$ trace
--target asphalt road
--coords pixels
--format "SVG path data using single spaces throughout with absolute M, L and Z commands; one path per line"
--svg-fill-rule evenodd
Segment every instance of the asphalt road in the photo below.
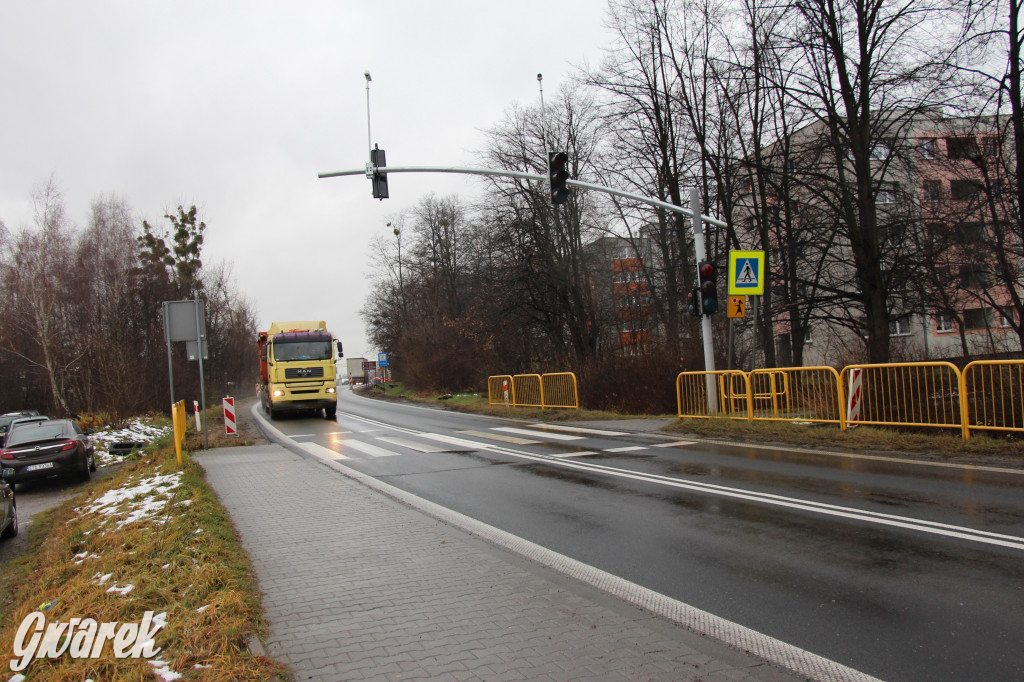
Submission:
M 1024 680 L 1024 471 L 799 452 L 753 446 L 723 446 L 679 441 L 660 434 L 578 430 L 454 413 L 366 399 L 342 390 L 336 422 L 304 416 L 276 420 L 272 425 L 310 454 L 335 459 L 397 487 L 664 594 L 825 657 L 886 680 Z

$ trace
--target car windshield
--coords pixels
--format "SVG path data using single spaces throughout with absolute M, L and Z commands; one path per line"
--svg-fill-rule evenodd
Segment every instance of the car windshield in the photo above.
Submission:
M 278 361 L 317 360 L 329 360 L 332 356 L 332 350 L 330 341 L 305 341 L 301 342 L 274 342 L 274 359 Z
M 6 429 L 16 417 L 11 416 L 9 417 L 0 417 L 0 429 Z
M 42 440 L 47 440 L 65 437 L 70 437 L 67 424 L 63 422 L 49 421 L 23 425 L 10 432 L 6 446 L 10 447 L 24 443 Z

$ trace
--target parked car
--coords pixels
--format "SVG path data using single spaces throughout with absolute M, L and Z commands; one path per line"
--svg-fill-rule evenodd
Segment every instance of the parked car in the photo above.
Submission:
M 0 480 L 0 538 L 7 539 L 14 537 L 18 534 L 18 526 L 17 509 L 14 491 L 10 485 L 4 480 Z M 5 468 L 3 472 L 5 476 L 13 471 Z
M 83 431 L 75 421 L 68 419 L 55 419 L 20 425 L 9 433 L 4 447 L 0 452 L 0 465 L 14 470 L 4 478 L 13 489 L 18 482 L 65 475 L 73 475 L 84 481 L 91 479 L 91 472 L 96 470 L 95 449 L 88 437 L 92 431 Z
M 16 427 L 19 427 L 25 424 L 37 423 L 43 421 L 48 421 L 50 417 L 42 416 L 32 416 L 30 417 L 17 417 L 12 420 L 9 425 L 3 439 L 0 439 L 0 445 L 4 445 L 7 439 Z
M 35 410 L 24 410 L 20 411 L 17 411 L 5 413 L 0 416 L 0 442 L 1 444 L 12 421 L 16 419 L 26 417 L 39 416 L 39 412 Z

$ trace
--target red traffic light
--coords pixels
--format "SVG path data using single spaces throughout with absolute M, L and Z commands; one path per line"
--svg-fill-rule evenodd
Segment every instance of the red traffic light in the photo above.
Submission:
M 715 267 L 713 263 L 705 261 L 699 265 L 699 275 L 702 281 L 713 279 L 715 275 Z

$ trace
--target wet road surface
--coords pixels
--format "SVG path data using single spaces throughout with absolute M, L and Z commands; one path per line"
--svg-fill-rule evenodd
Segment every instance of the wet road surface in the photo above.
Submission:
M 680 441 L 664 435 L 531 424 L 366 400 L 343 390 L 336 421 L 300 417 L 274 421 L 273 425 L 311 454 L 342 460 L 345 465 L 432 501 L 742 625 L 886 680 L 1024 679 L 1024 494 L 1024 472 L 982 467 L 939 466 L 929 463 Z

